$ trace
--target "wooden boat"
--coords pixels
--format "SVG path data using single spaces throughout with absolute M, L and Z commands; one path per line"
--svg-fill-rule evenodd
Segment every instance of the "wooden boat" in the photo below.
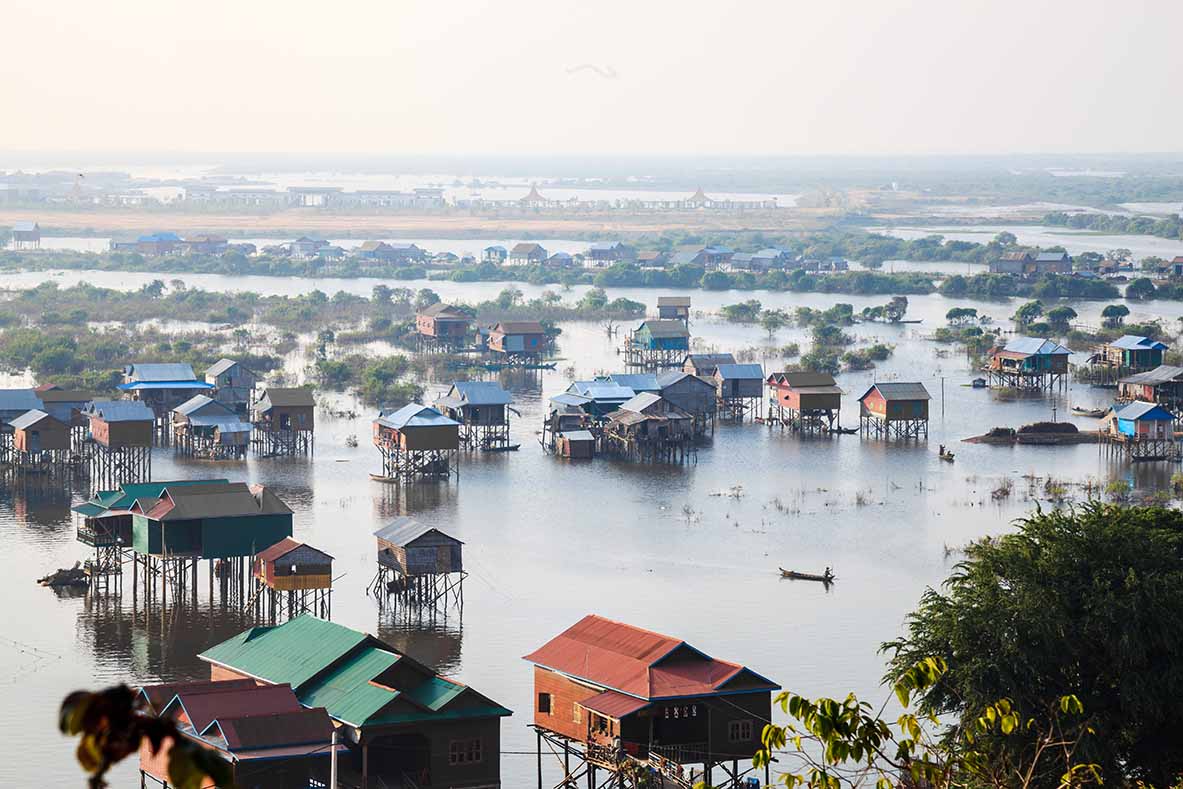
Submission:
M 1095 418 L 1103 418 L 1109 410 L 1107 409 L 1086 409 L 1075 405 L 1071 410 L 1073 414 L 1086 417 Z
M 940 460 L 947 462 L 954 462 L 955 454 L 949 451 L 948 451 L 944 445 L 940 445 L 938 455 Z
M 520 448 L 520 444 L 509 444 L 511 445 L 499 446 L 484 446 L 480 449 L 485 452 L 503 452 L 518 451 Z
M 518 364 L 486 363 L 479 366 L 490 371 L 496 371 L 517 369 L 534 370 L 556 370 L 557 362 L 550 362 L 548 363 L 528 363 Z
M 857 433 L 859 429 L 853 428 L 849 428 L 837 427 L 831 429 L 830 432 L 834 434 L 847 435 L 852 435 Z
M 828 585 L 834 581 L 836 577 L 832 574 L 817 574 L 805 573 L 779 568 L 782 578 L 798 580 L 816 581 Z
M 986 379 L 982 378 L 974 378 L 971 383 L 972 388 L 978 389 L 987 387 L 987 383 Z

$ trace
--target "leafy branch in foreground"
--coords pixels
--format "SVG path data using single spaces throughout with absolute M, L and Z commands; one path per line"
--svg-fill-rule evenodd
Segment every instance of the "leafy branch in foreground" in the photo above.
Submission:
M 970 725 L 943 726 L 937 717 L 911 711 L 916 695 L 938 683 L 948 668 L 941 658 L 925 658 L 908 669 L 894 682 L 894 695 L 903 709 L 894 723 L 883 718 L 887 700 L 877 710 L 851 693 L 841 700 L 829 698 L 811 699 L 788 691 L 777 695 L 776 702 L 792 721 L 785 725 L 767 724 L 762 733 L 762 748 L 754 755 L 753 766 L 758 769 L 780 761 L 777 755 L 792 757 L 797 767 L 781 772 L 773 782 L 786 788 L 833 789 L 874 785 L 878 789 L 890 789 L 895 786 L 922 786 L 933 789 L 968 786 L 1012 789 L 1040 785 L 1039 776 L 1055 764 L 1060 772 L 1058 786 L 1062 789 L 1102 783 L 1098 765 L 1076 761 L 1077 743 L 1094 734 L 1077 696 L 1063 695 L 1052 709 L 1035 716 L 1026 716 L 1007 698 L 984 707 Z M 1022 731 L 1032 746 L 1019 750 L 997 747 Z
M 92 789 L 107 787 L 105 776 L 112 766 L 138 751 L 142 741 L 146 740 L 154 756 L 169 742 L 168 783 L 178 789 L 199 789 L 208 785 L 207 778 L 220 787 L 233 787 L 233 779 L 230 766 L 213 753 L 180 734 L 173 721 L 145 714 L 132 690 L 124 684 L 98 692 L 74 691 L 63 700 L 59 713 L 59 728 L 64 735 L 81 737 L 75 753 L 78 763 L 89 776 L 88 785 Z

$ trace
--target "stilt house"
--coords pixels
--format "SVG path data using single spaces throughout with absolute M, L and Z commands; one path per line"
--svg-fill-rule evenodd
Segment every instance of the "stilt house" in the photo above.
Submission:
M 473 319 L 469 314 L 453 306 L 440 302 L 419 310 L 416 315 L 416 329 L 419 336 L 428 340 L 445 345 L 460 345 L 468 333 Z
M 374 637 L 304 614 L 278 626 L 250 628 L 198 655 L 210 665 L 211 680 L 249 678 L 267 685 L 290 685 L 303 707 L 323 707 L 344 733 L 349 755 L 340 762 L 349 775 L 349 785 L 370 789 L 387 786 L 454 787 L 500 786 L 500 720 L 512 712 L 456 680 L 447 679 Z
M 436 409 L 449 418 L 460 424 L 460 440 L 463 445 L 470 448 L 504 447 L 509 443 L 509 408 L 513 398 L 499 383 L 490 381 L 464 381 L 453 383 L 447 393 L 435 403 Z
M 537 321 L 503 321 L 496 324 L 488 335 L 487 346 L 490 351 L 507 356 L 531 357 L 543 354 L 548 348 L 548 338 L 544 327 Z
M 205 395 L 196 395 L 173 410 L 173 422 L 174 444 L 181 453 L 191 456 L 212 459 L 242 459 L 246 455 L 252 426 L 236 413 L 229 405 Z
M 986 369 L 988 379 L 996 385 L 1021 389 L 1049 390 L 1057 386 L 1066 386 L 1071 350 L 1049 339 L 1016 336 L 1009 339 L 1003 346 L 992 349 Z
M 769 419 L 774 423 L 800 430 L 831 429 L 840 423 L 840 415 L 842 391 L 831 374 L 807 372 L 777 372 L 769 375 L 766 381 L 770 391 L 770 404 Z
M 166 425 L 171 411 L 197 393 L 210 391 L 214 388 L 212 384 L 197 379 L 190 365 L 182 363 L 135 363 L 124 368 L 124 382 L 117 387 L 135 400 L 142 402 L 152 410 L 157 420 L 163 420 Z
M 594 782 L 597 768 L 615 773 L 629 756 L 662 775 L 674 781 L 688 765 L 699 765 L 707 785 L 739 786 L 741 779 L 731 761 L 748 760 L 760 746 L 764 723 L 771 719 L 772 695 L 780 686 L 743 665 L 716 659 L 682 640 L 590 614 L 524 658 L 534 665 L 534 720 L 541 752 L 544 739 L 564 754 L 573 746 L 575 758 L 585 758 Z
M 735 364 L 736 360 L 733 354 L 727 353 L 711 353 L 707 354 L 688 354 L 683 358 L 682 371 L 708 379 L 713 379 L 718 366 L 722 364 Z
M 860 408 L 860 429 L 877 436 L 892 438 L 912 438 L 927 434 L 928 428 L 930 395 L 922 383 L 891 382 L 887 383 L 875 383 L 859 398 Z
M 1143 336 L 1124 335 L 1116 340 L 1100 346 L 1094 358 L 1095 363 L 1117 369 L 1122 372 L 1138 372 L 1151 370 L 1162 365 L 1164 353 L 1170 348 L 1166 344 Z
M 1172 410 L 1179 409 L 1183 404 L 1183 367 L 1162 365 L 1150 370 L 1121 378 L 1118 382 L 1118 402 L 1140 401 L 1153 402 Z
M 376 478 L 382 481 L 395 481 L 419 478 L 446 478 L 457 471 L 460 424 L 433 408 L 413 403 L 395 411 L 381 411 L 373 423 L 373 441 L 382 456 L 383 464 L 382 474 Z
M 227 406 L 235 413 L 244 417 L 248 415 L 253 391 L 258 382 L 257 376 L 238 361 L 222 358 L 205 371 L 205 381 L 213 386 L 213 398 Z
M 657 301 L 659 318 L 665 320 L 678 320 L 687 324 L 690 316 L 691 297 L 687 296 L 660 296 Z
M 315 402 L 311 389 L 303 387 L 291 388 L 267 387 L 255 404 L 252 417 L 253 429 L 252 439 L 258 452 L 265 455 L 286 455 L 309 454 L 313 451 Z

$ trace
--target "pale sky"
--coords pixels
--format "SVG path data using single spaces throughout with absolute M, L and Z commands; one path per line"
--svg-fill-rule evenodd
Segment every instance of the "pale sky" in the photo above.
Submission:
M 626 0 L 498 2 L 371 0 L 4 0 L 0 57 L 0 149 L 31 151 L 335 152 L 493 154 L 835 154 L 1175 152 L 1183 149 L 1183 5 L 1179 0 L 1023 0 L 779 0 L 775 2 Z

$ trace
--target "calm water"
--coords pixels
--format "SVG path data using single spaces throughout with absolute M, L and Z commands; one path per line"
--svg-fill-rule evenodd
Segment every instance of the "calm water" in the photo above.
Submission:
M 934 396 L 928 442 L 898 446 L 850 436 L 808 441 L 758 425 L 722 426 L 692 465 L 653 467 L 607 461 L 569 463 L 542 453 L 534 436 L 548 397 L 567 387 L 566 366 L 582 377 L 619 367 L 613 343 L 591 322 L 563 325 L 559 370 L 503 376 L 522 415 L 511 428 L 521 452 L 464 458 L 459 481 L 397 489 L 368 480 L 379 458 L 368 442 L 369 410 L 339 396 L 361 414 L 355 421 L 320 416 L 314 460 L 251 460 L 240 465 L 179 461 L 166 450 L 157 451 L 152 467 L 156 479 L 220 476 L 270 484 L 295 511 L 295 536 L 335 555 L 334 621 L 378 634 L 416 657 L 459 677 L 516 712 L 503 726 L 502 776 L 507 788 L 533 785 L 534 757 L 512 753 L 531 750 L 531 670 L 520 658 L 589 611 L 678 635 L 720 657 L 742 661 L 793 690 L 814 694 L 858 693 L 880 699 L 878 644 L 893 637 L 924 588 L 943 579 L 955 558 L 945 552 L 981 535 L 998 533 L 1033 506 L 1024 475 L 1103 481 L 1119 476 L 1148 489 L 1166 485 L 1173 466 L 1130 467 L 1103 461 L 1094 446 L 1001 448 L 958 443 L 995 425 L 1019 425 L 1105 400 L 1105 391 L 1075 385 L 1062 397 L 1004 402 L 998 394 L 959 386 L 975 375 L 963 358 L 923 339 L 952 303 L 933 296 L 913 299 L 909 316 L 925 319 L 919 327 L 856 326 L 859 340 L 895 343 L 896 355 L 874 372 L 842 375 L 844 425 L 858 425 L 855 399 L 873 379 L 923 380 Z M 56 702 L 72 688 L 205 676 L 194 654 L 243 627 L 237 616 L 208 603 L 203 568 L 197 610 L 145 610 L 133 603 L 129 576 L 122 599 L 69 597 L 35 585 L 36 576 L 86 557 L 68 509 L 82 493 L 4 488 L 0 493 L 0 583 L 6 598 L 0 658 L 8 707 L 22 713 L 0 716 L 0 736 L 23 756 L 0 763 L 0 786 L 81 785 L 71 754 L 73 744 L 56 733 Z M 465 541 L 465 610 L 433 625 L 411 624 L 379 612 L 364 590 L 375 571 L 374 530 L 399 514 L 410 514 Z M 317 287 L 368 294 L 374 281 L 186 277 L 190 285 L 291 293 Z M 764 346 L 762 330 L 701 317 L 691 326 L 699 347 L 727 350 Z M 826 306 L 842 299 L 860 307 L 887 300 L 817 295 L 694 293 L 696 310 L 755 296 L 774 306 Z M 831 590 L 778 578 L 777 565 L 816 571 L 831 565 L 840 578 Z M 476 300 L 494 295 L 501 284 L 437 285 L 444 297 Z M 87 273 L 96 284 L 136 287 L 153 275 Z M 996 504 L 989 494 L 1006 477 L 1016 484 L 1011 499 Z M 655 292 L 623 289 L 610 292 L 652 303 Z M 4 277 L 8 286 L 34 285 L 40 274 Z M 938 462 L 936 447 L 951 443 L 957 463 Z M 775 341 L 807 343 L 803 331 L 784 330 Z M 134 786 L 134 768 L 118 771 L 115 786 Z M 1001 319 L 1013 305 L 978 305 Z M 740 498 L 711 495 L 742 484 Z M 1092 304 L 1078 308 L 1090 320 L 1101 307 Z M 363 439 L 360 448 L 345 447 L 349 434 Z M 445 382 L 427 382 L 433 394 Z
M 920 228 L 900 227 L 885 229 L 884 233 L 906 239 L 920 238 L 931 235 L 940 235 L 947 239 L 983 243 L 987 242 L 1000 232 L 1007 231 L 1016 235 L 1019 244 L 1046 247 L 1061 245 L 1072 255 L 1087 251 L 1097 252 L 1103 254 L 1112 249 L 1125 248 L 1130 250 L 1136 260 L 1150 256 L 1157 256 L 1169 260 L 1175 256 L 1183 254 L 1183 241 L 1174 240 L 1145 235 L 1125 235 L 1096 233 L 1091 231 L 1057 227 L 1001 224 L 995 225 Z

